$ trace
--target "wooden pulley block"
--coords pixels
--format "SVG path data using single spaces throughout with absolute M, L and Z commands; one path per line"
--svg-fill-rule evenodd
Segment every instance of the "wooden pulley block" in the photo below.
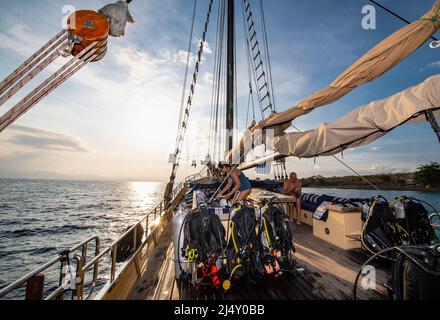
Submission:
M 105 40 L 102 44 L 98 45 L 97 57 L 93 61 L 98 61 L 104 57 L 107 49 L 107 41 L 109 33 L 109 23 L 106 17 L 97 12 L 89 10 L 79 10 L 70 15 L 67 21 L 69 31 L 71 35 L 75 40 L 75 44 L 72 51 L 72 55 L 76 55 L 89 46 L 91 43 Z

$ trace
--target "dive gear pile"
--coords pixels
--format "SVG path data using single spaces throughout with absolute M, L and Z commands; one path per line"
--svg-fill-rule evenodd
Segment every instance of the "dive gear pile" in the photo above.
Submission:
M 292 239 L 293 239 L 292 231 L 290 227 L 289 221 L 282 207 L 276 205 L 272 202 L 266 202 L 261 211 L 262 214 L 260 226 L 259 239 L 261 246 L 266 273 L 271 274 L 280 270 L 279 262 L 277 258 L 281 258 L 281 263 L 291 265 L 291 252 L 295 252 L 295 247 Z
M 362 218 L 365 223 L 361 235 L 362 245 L 373 254 L 360 270 L 356 279 L 354 290 L 354 298 L 356 299 L 357 286 L 361 274 L 365 267 L 378 257 L 391 261 L 391 280 L 387 286 L 390 298 L 396 300 L 439 299 L 437 292 L 440 287 L 440 241 L 432 224 L 433 217 L 439 217 L 438 212 L 430 216 L 424 205 L 431 206 L 417 199 L 409 197 L 399 197 L 390 204 L 382 196 L 363 206 Z
M 292 238 L 292 231 L 283 208 L 275 206 L 272 202 L 263 203 L 261 209 L 255 209 L 251 203 L 244 201 L 234 205 L 229 212 L 226 231 L 219 216 L 213 212 L 210 207 L 205 204 L 200 205 L 190 213 L 180 208 L 173 221 L 173 232 L 175 251 L 176 278 L 182 282 L 191 283 L 196 289 L 207 288 L 230 290 L 233 282 L 240 281 L 249 285 L 257 283 L 263 276 L 274 275 L 293 271 L 293 264 L 292 253 L 295 249 Z

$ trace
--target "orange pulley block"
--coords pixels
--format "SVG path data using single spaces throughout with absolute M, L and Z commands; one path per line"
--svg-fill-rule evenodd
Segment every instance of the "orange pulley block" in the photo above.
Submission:
M 95 42 L 103 42 L 97 44 L 96 58 L 92 62 L 100 61 L 105 55 L 107 51 L 107 41 L 109 34 L 109 23 L 106 17 L 99 13 L 91 10 L 79 10 L 70 15 L 67 21 L 67 23 L 70 35 L 74 42 L 72 53 L 74 56 L 86 48 L 91 44 Z

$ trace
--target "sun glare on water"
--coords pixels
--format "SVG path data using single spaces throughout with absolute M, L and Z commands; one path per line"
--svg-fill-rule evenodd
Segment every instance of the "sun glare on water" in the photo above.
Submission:
M 148 210 L 152 209 L 153 206 L 158 202 L 159 194 L 159 183 L 151 182 L 130 182 L 130 186 L 132 190 L 132 199 L 133 203 L 135 203 L 138 210 L 142 210 L 146 214 Z

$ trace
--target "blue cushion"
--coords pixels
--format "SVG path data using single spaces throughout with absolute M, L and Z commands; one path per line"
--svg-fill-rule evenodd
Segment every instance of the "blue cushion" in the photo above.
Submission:
M 334 204 L 340 204 L 346 207 L 356 208 L 360 208 L 370 200 L 368 199 L 351 199 L 331 196 L 327 195 L 320 195 L 304 193 L 301 198 L 302 204 L 303 209 L 311 212 L 315 212 L 318 207 L 324 202 L 330 202 Z

